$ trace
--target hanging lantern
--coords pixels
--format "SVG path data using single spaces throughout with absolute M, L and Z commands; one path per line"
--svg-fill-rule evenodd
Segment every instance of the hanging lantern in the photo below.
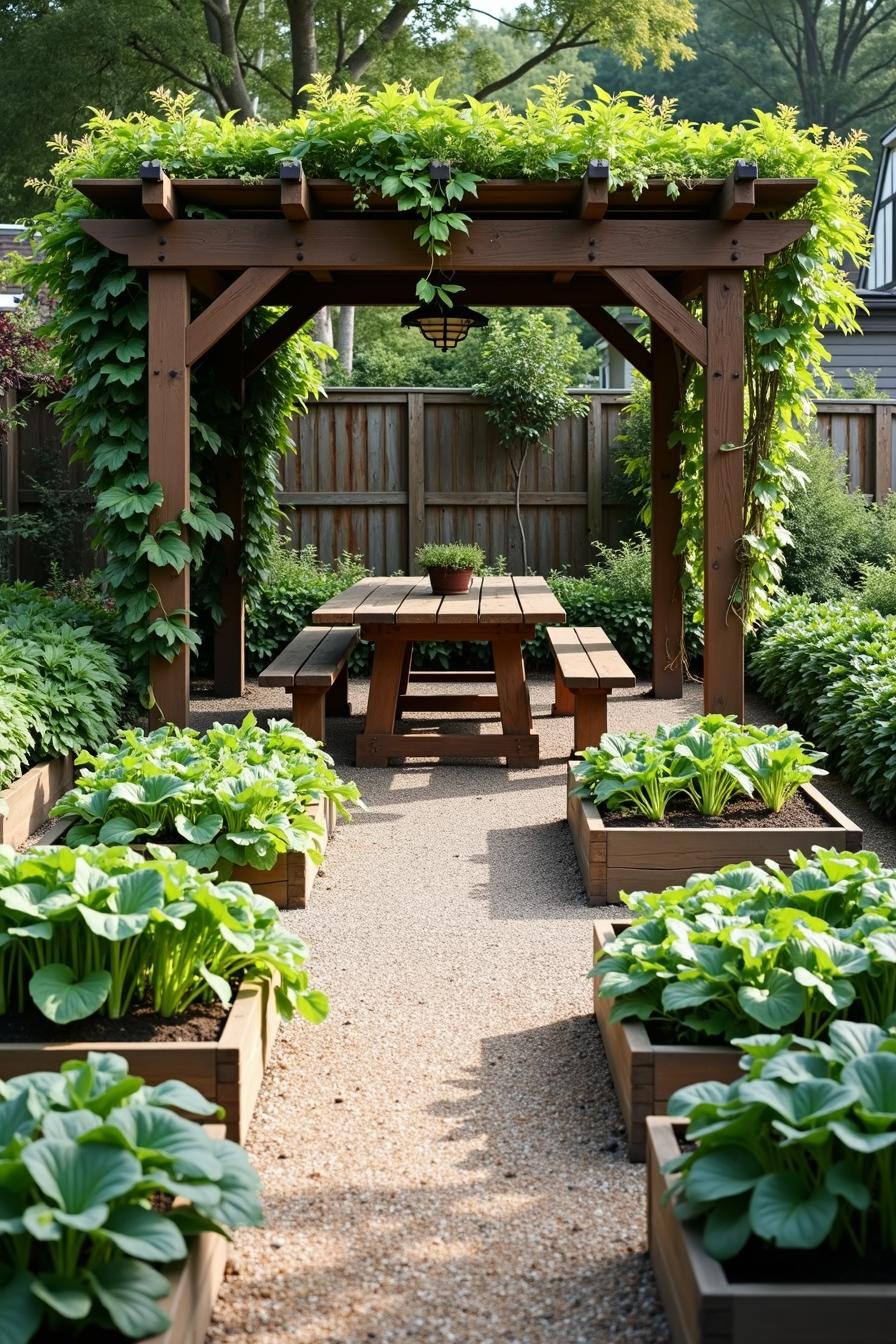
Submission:
M 442 351 L 454 349 L 474 327 L 485 327 L 489 321 L 485 315 L 461 304 L 447 305 L 437 297 L 401 317 L 401 327 L 417 327 L 425 338 Z

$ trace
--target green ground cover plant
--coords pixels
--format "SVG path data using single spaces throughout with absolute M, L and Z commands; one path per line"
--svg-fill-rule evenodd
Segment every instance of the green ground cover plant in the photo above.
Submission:
M 471 570 L 478 573 L 485 564 L 486 557 L 481 547 L 475 543 L 449 542 L 451 543 L 427 543 L 417 549 L 415 557 L 420 569 L 441 568 L 457 571 Z
M 632 1018 L 660 1025 L 680 1041 L 728 1040 L 758 1028 L 776 1031 L 792 1025 L 805 1036 L 817 1037 L 839 1016 L 883 1022 L 896 1011 L 896 870 L 884 868 L 875 854 L 816 849 L 811 859 L 797 852 L 795 872 L 786 875 L 776 863 L 729 865 L 712 874 L 696 874 L 683 886 L 621 896 L 636 918 L 596 957 L 591 976 L 600 980 L 600 996 L 615 999 L 610 1018 L 618 1022 Z
M 171 1289 L 163 1268 L 183 1260 L 195 1235 L 206 1230 L 229 1238 L 232 1228 L 262 1224 L 258 1177 L 244 1151 L 233 1142 L 213 1137 L 200 1125 L 177 1112 L 211 1118 L 219 1112 L 190 1086 L 174 1080 L 151 1087 L 129 1072 L 125 1058 L 105 1051 L 62 1065 L 61 1071 L 22 1075 L 0 1082 L 0 1324 L 4 1344 L 47 1343 L 69 1339 L 145 1339 L 167 1329 L 172 1322 L 159 1304 Z
M 896 1204 L 893 1199 L 896 1134 L 896 1032 L 871 1021 L 831 1022 L 827 1039 L 807 1040 L 801 1036 L 760 1034 L 734 1041 L 743 1052 L 744 1076 L 729 1085 L 711 1081 L 680 1089 L 668 1101 L 668 1114 L 689 1119 L 686 1137 L 690 1148 L 665 1168 L 680 1174 L 671 1194 L 679 1217 L 700 1223 L 706 1251 L 720 1261 L 732 1259 L 753 1240 L 780 1249 L 810 1251 L 824 1246 L 856 1261 L 856 1281 L 873 1275 L 875 1265 L 888 1262 L 896 1248 Z M 807 1280 L 817 1280 L 811 1261 L 807 1261 Z
M 731 128 L 675 120 L 673 103 L 602 92 L 581 103 L 568 102 L 566 78 L 547 83 L 519 115 L 499 103 L 440 98 L 436 85 L 420 91 L 393 85 L 374 93 L 317 82 L 297 115 L 278 125 L 205 117 L 186 96 L 162 98 L 157 114 L 93 115 L 81 140 L 57 140 L 58 159 L 44 190 L 49 208 L 38 217 L 41 256 L 29 269 L 34 292 L 45 286 L 61 301 L 52 325 L 62 375 L 72 382 L 60 405 L 67 435 L 88 467 L 88 486 L 97 492 L 96 537 L 109 556 L 105 574 L 121 605 L 125 630 L 136 661 L 151 652 L 169 658 L 198 639 L 184 612 L 150 619 L 157 598 L 148 578 L 151 559 L 178 568 L 190 559 L 197 571 L 195 607 L 215 613 L 215 539 L 228 525 L 214 509 L 214 484 L 221 458 L 241 452 L 245 468 L 244 573 L 251 596 L 258 582 L 275 514 L 276 454 L 289 449 L 289 421 L 294 404 L 320 391 L 320 374 L 311 338 L 301 335 L 248 381 L 248 405 L 242 415 L 222 397 L 215 357 L 203 362 L 194 383 L 192 506 L 152 540 L 149 521 L 160 502 L 160 485 L 148 478 L 146 439 L 146 278 L 87 238 L 79 224 L 93 210 L 73 184 L 79 177 L 135 177 L 142 161 L 156 157 L 173 176 L 275 176 L 284 160 L 302 159 L 307 175 L 338 177 L 354 185 L 360 204 L 376 189 L 418 218 L 423 297 L 440 285 L 434 267 L 466 229 L 464 204 L 485 177 L 579 178 L 591 157 L 609 158 L 611 189 L 625 184 L 640 192 L 652 176 L 669 179 L 671 195 L 694 178 L 727 176 L 739 158 L 756 162 L 761 176 L 814 177 L 818 183 L 796 211 L 813 225 L 801 240 L 747 278 L 746 305 L 748 413 L 744 439 L 746 520 L 743 573 L 731 601 L 746 615 L 764 610 L 780 575 L 784 509 L 799 479 L 796 453 L 818 377 L 824 380 L 822 330 L 827 325 L 853 330 L 857 301 L 843 264 L 865 259 L 868 239 L 853 181 L 864 154 L 858 141 L 798 128 L 796 111 L 786 109 Z M 678 430 L 683 447 L 681 548 L 692 576 L 702 568 L 702 371 L 684 362 L 685 405 Z M 449 181 L 434 187 L 427 167 L 434 158 L 452 165 Z M 274 316 L 267 309 L 250 322 L 249 339 Z
M 123 731 L 117 743 L 76 757 L 80 772 L 74 786 L 55 805 L 52 815 L 79 819 L 66 835 L 69 844 L 128 844 L 150 840 L 167 842 L 189 863 L 228 876 L 235 865 L 247 865 L 260 870 L 271 870 L 283 852 L 305 852 L 320 860 L 317 844 L 324 827 L 310 814 L 321 798 L 333 803 L 344 817 L 349 817 L 347 803 L 359 803 L 358 786 L 341 780 L 323 749 L 288 720 L 272 720 L 263 728 L 250 712 L 239 725 L 216 723 L 204 734 L 167 725 L 146 734 L 141 728 Z
M 672 798 L 686 794 L 700 815 L 719 816 L 734 798 L 757 795 L 767 809 L 778 813 L 804 783 L 826 772 L 815 764 L 825 753 L 814 751 L 800 734 L 784 726 L 740 724 L 734 716 L 696 716 L 678 725 L 659 725 L 656 731 L 604 735 L 598 746 L 585 749 L 571 766 L 576 783 L 571 792 L 611 809 L 629 809 L 651 821 L 663 821 Z
M 108 644 L 94 637 L 92 622 L 86 610 L 68 598 L 54 599 L 28 584 L 0 585 L 0 675 L 5 712 L 0 718 L 0 788 L 17 778 L 26 766 L 103 743 L 117 727 L 122 717 L 126 683 L 119 664 Z
M 798 725 L 829 753 L 830 763 L 874 810 L 888 817 L 896 813 L 896 618 L 859 608 L 855 601 L 814 604 L 803 597 L 782 600 L 767 620 L 749 660 L 750 675 L 760 691 L 787 718 Z
M 276 906 L 241 882 L 217 882 L 160 845 L 147 857 L 123 846 L 36 848 L 22 854 L 0 845 L 0 1013 L 22 1013 L 31 1001 L 50 1022 L 62 1025 L 100 1013 L 111 1018 L 124 1017 L 133 1006 L 148 1004 L 165 1019 L 177 1016 L 196 1001 L 230 1003 L 237 982 L 274 981 L 277 1009 L 287 1021 L 295 1012 L 315 1023 L 327 1016 L 327 998 L 308 984 L 306 944 L 280 923 Z

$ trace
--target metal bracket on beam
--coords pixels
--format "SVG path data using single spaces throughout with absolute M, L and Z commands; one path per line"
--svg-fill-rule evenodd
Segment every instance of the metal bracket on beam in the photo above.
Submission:
M 284 160 L 280 166 L 281 197 L 280 202 L 283 215 L 289 220 L 304 221 L 311 218 L 310 196 L 307 179 L 304 174 L 302 162 L 298 160 Z
M 446 182 L 450 180 L 451 176 L 451 167 L 449 163 L 435 160 L 430 163 L 429 172 L 431 181 L 436 182 Z
M 716 204 L 716 214 L 719 219 L 731 222 L 737 222 L 747 217 L 755 207 L 755 185 L 758 175 L 758 164 L 738 159 L 732 172 L 723 184 L 719 192 Z
M 141 184 L 141 202 L 143 210 L 148 217 L 161 222 L 168 222 L 177 218 L 177 205 L 173 185 L 158 159 L 141 162 L 139 173 Z
M 609 161 L 602 159 L 591 159 L 582 181 L 579 208 L 579 218 L 590 220 L 602 219 L 608 207 L 609 181 Z

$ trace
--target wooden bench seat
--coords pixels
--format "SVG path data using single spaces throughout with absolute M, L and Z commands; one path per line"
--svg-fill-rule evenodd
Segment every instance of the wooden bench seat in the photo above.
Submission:
M 547 634 L 555 660 L 555 701 L 551 713 L 556 716 L 574 715 L 574 734 L 573 753 L 598 744 L 602 735 L 607 731 L 607 698 L 614 688 L 635 685 L 636 677 L 600 627 L 548 627 Z
M 348 699 L 348 659 L 360 637 L 360 630 L 357 626 L 324 628 L 309 626 L 302 630 L 259 676 L 259 685 L 282 686 L 292 694 L 292 722 L 317 741 L 325 741 L 325 716 L 347 716 L 352 712 Z

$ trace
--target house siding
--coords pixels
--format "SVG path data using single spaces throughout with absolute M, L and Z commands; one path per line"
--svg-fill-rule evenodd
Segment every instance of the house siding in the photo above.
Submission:
M 860 316 L 863 331 L 848 335 L 837 332 L 825 332 L 823 343 L 832 357 L 826 367 L 831 376 L 847 390 L 852 391 L 853 381 L 847 370 L 869 370 L 876 373 L 879 390 L 896 399 L 896 303 L 889 311 L 873 312 Z

